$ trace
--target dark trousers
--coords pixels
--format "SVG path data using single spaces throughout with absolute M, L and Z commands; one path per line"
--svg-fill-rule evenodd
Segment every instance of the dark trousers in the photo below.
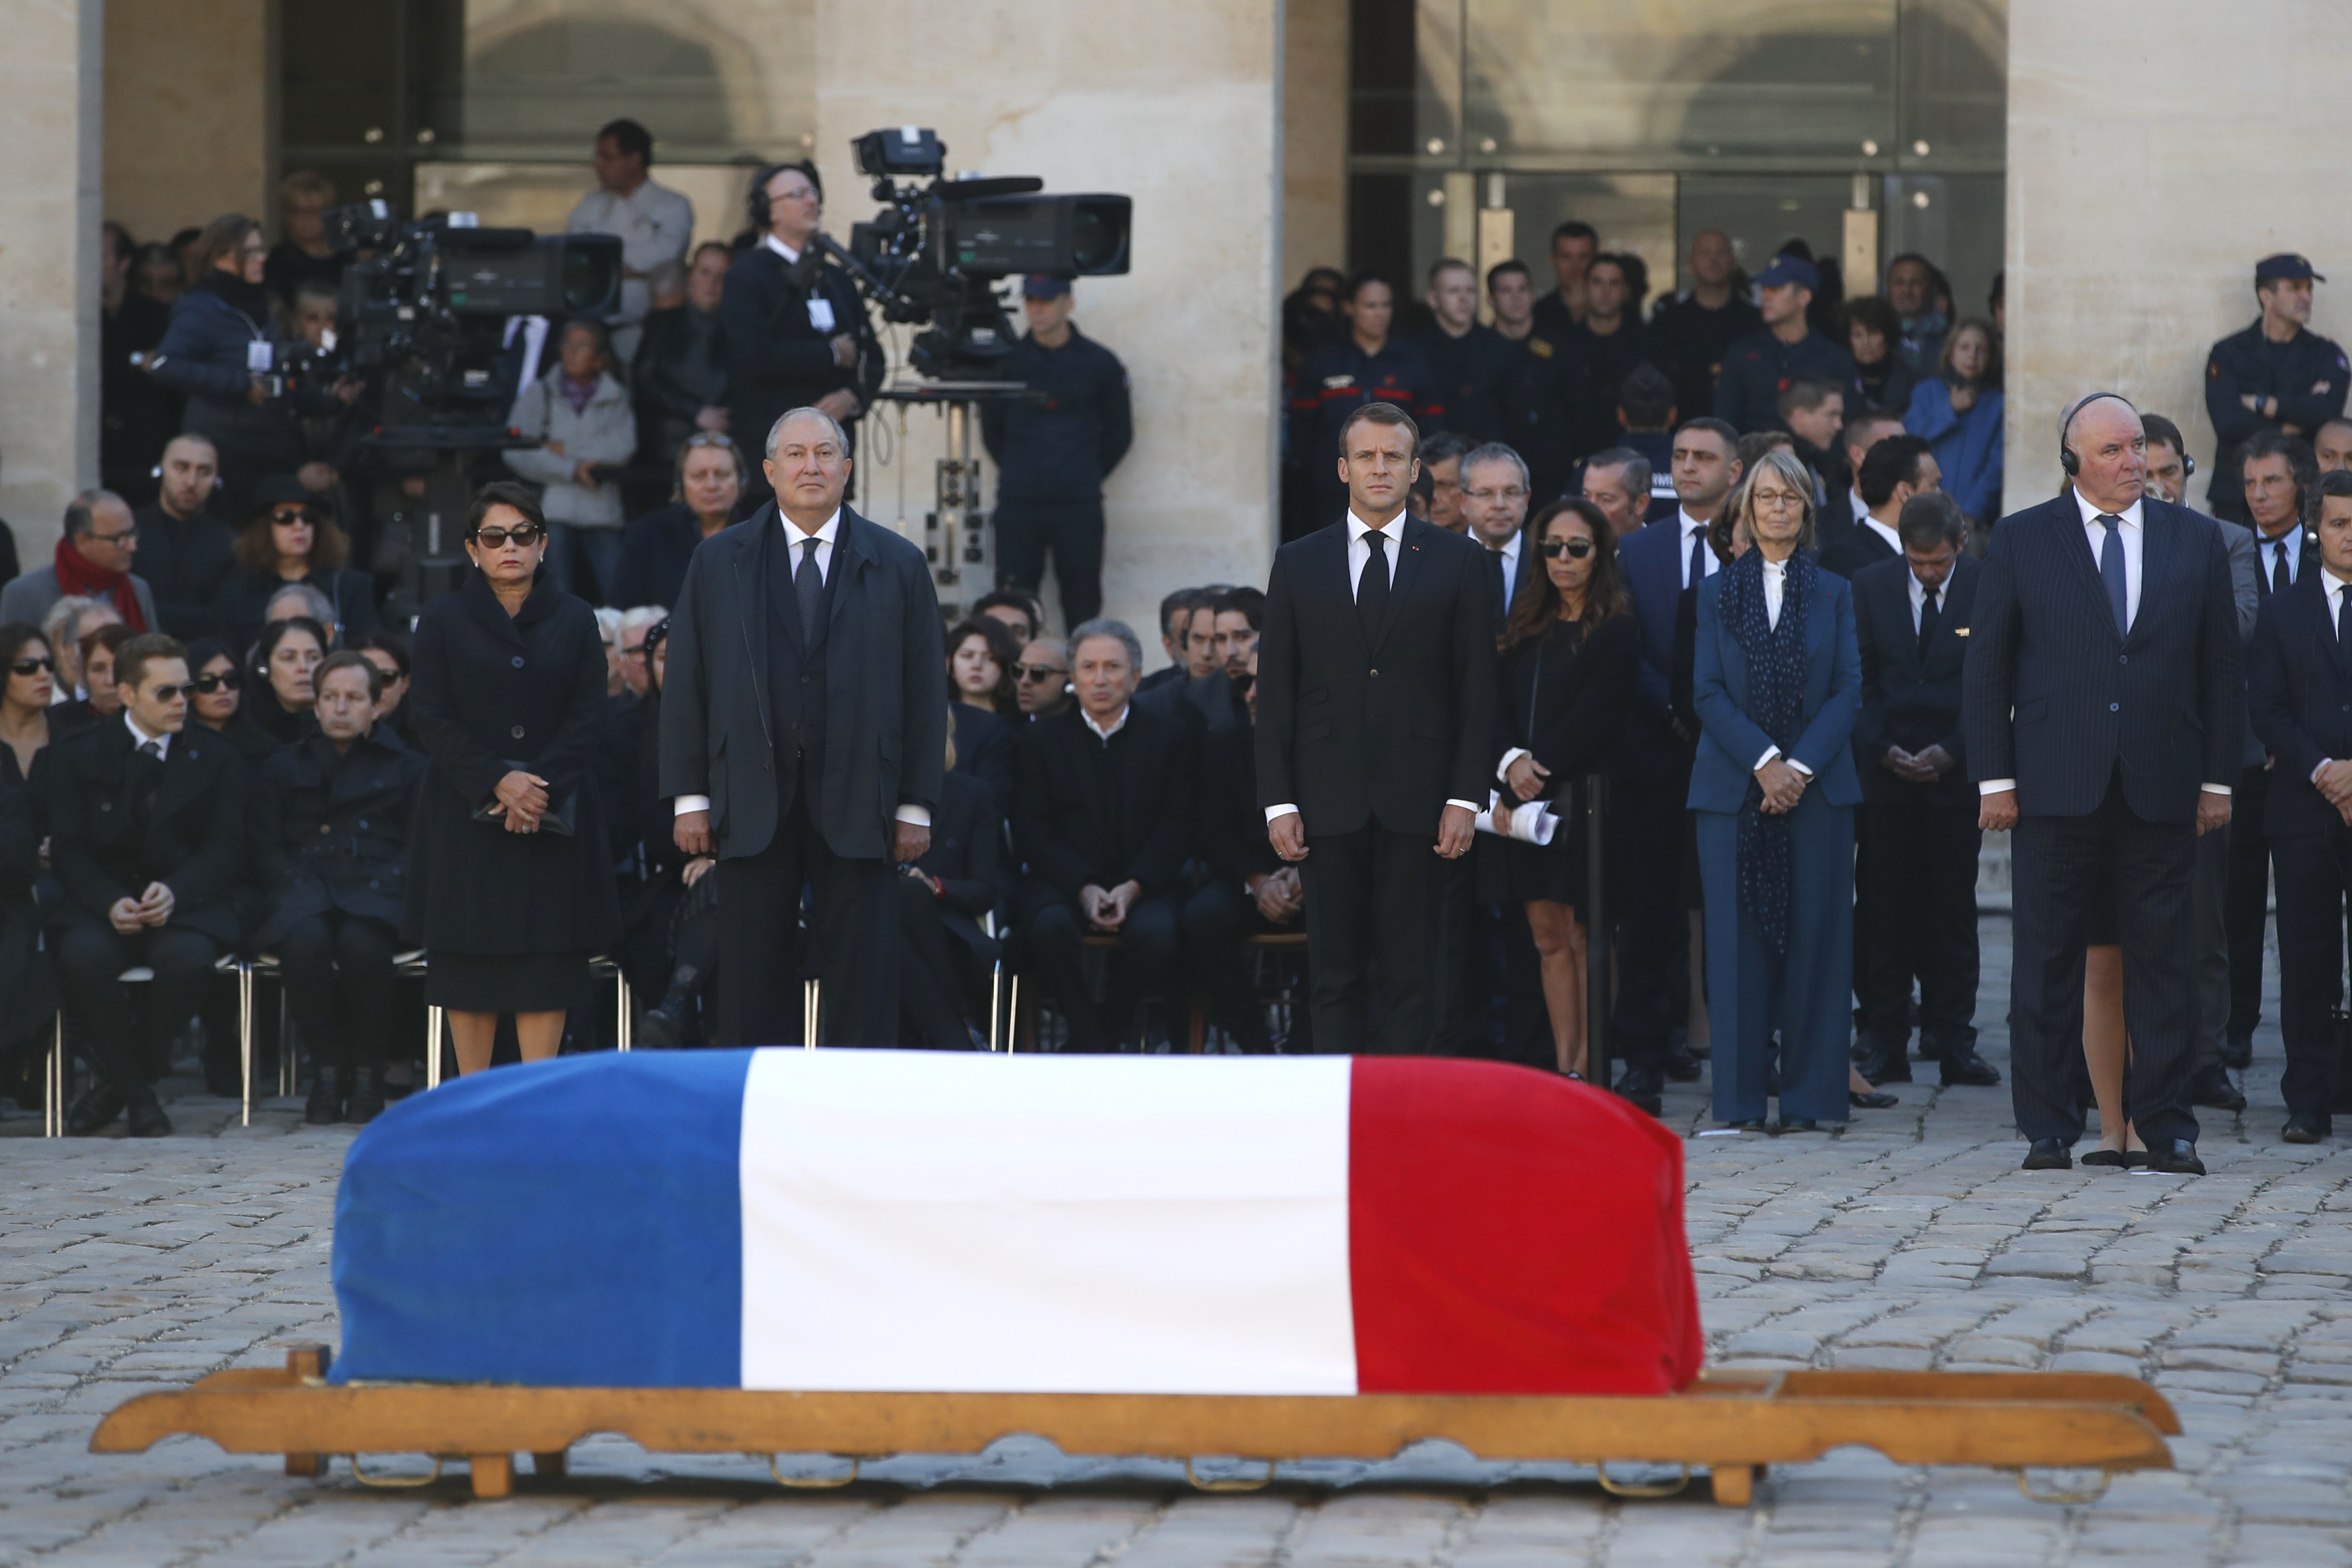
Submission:
M 892 869 L 884 858 L 848 858 L 834 852 L 808 816 L 805 794 L 797 795 L 769 845 L 756 856 L 722 859 L 717 865 L 722 936 L 719 954 L 718 1045 L 733 1047 L 803 1044 L 803 952 L 800 916 L 803 886 L 814 890 L 810 931 L 815 940 L 822 990 L 819 1043 L 830 1046 L 887 1047 L 897 1044 L 899 968 L 899 910 Z
M 1245 891 L 1224 880 L 1213 880 L 1192 894 L 1180 913 L 1180 929 L 1185 973 L 1191 985 L 1208 995 L 1213 1017 L 1234 1035 L 1236 1043 L 1246 1052 L 1259 1053 L 1272 1048 L 1263 1010 L 1242 974 L 1241 950 L 1245 936 L 1289 929 L 1269 923 Z
M 2259 1023 L 2263 963 L 2263 940 L 2270 894 L 2273 847 L 2263 830 L 2271 771 L 2258 765 L 2243 769 L 2234 785 L 2231 804 L 2226 921 L 2228 935 L 2230 1009 L 2227 1037 L 2241 1041 L 2249 1040 Z
M 2013 835 L 2012 1100 L 2018 1129 L 2029 1140 L 2076 1141 L 2084 1129 L 2084 1107 L 2075 1089 L 2081 1079 L 2084 967 L 2089 899 L 2103 866 L 2112 868 L 2124 966 L 2124 1009 L 2132 1048 L 2126 1074 L 2126 1110 L 2144 1139 L 2196 1139 L 2199 1126 L 2187 1100 L 2198 1020 L 2197 958 L 2190 900 L 2196 840 L 2192 824 L 2146 822 L 2126 805 L 2118 775 L 2097 810 L 2081 816 L 2021 816 Z
M 2281 973 L 2281 1026 L 2287 1064 L 2280 1089 L 2289 1114 L 2317 1117 L 2324 1127 L 2328 1124 L 2334 1061 L 2332 1011 L 2341 1003 L 2347 891 L 2352 889 L 2352 829 L 2276 840 L 2278 923 Z
M 1489 1056 L 1494 1008 L 1496 962 L 1500 956 L 1492 910 L 1479 896 L 1477 864 L 1486 843 L 1475 838 L 1470 852 L 1456 861 L 1440 862 L 1431 872 L 1435 885 L 1437 919 L 1429 975 L 1433 1043 L 1422 1048 L 1446 1055 Z
M 1105 517 L 1100 502 L 1048 503 L 1002 500 L 993 514 L 996 534 L 998 584 L 1034 591 L 1043 580 L 1048 551 L 1053 557 L 1066 631 L 1096 616 L 1100 611 Z
M 1980 837 L 1975 798 L 1937 802 L 1922 790 L 1903 788 L 1890 800 L 1863 804 L 1857 814 L 1859 849 L 1855 948 L 1865 1036 L 1898 1060 L 1910 1037 L 1908 1005 L 1915 978 L 1919 989 L 1921 1037 L 1946 1050 L 1973 1048 L 1976 1037 L 1973 1016 L 1980 967 L 1975 890 Z M 1864 927 L 1871 932 L 1867 944 L 1858 939 Z
M 128 1093 L 146 1086 L 138 1064 L 142 1053 L 130 997 L 118 977 L 130 967 L 143 965 L 154 971 L 154 980 L 142 987 L 146 1047 L 159 1057 L 172 1037 L 201 1006 L 218 952 L 214 940 L 196 931 L 169 925 L 129 936 L 89 921 L 65 927 L 58 938 L 57 961 L 69 1005 L 83 1024 L 83 1054 L 91 1068 Z
M 1625 868 L 1608 900 L 1615 910 L 1618 986 L 1612 1016 L 1612 1047 L 1631 1066 L 1661 1059 L 1674 1026 L 1685 1018 L 1690 931 L 1683 868 L 1690 834 L 1686 775 L 1678 783 L 1644 778 L 1630 780 L 1609 795 L 1606 810 L 1620 853 L 1610 864 Z
M 1439 927 L 1433 835 L 1392 833 L 1373 823 L 1352 833 L 1308 837 L 1309 853 L 1302 865 L 1307 907 L 1312 1024 L 1318 1049 L 1332 1054 L 1420 1054 L 1432 1047 L 1429 969 Z M 1382 992 L 1375 1026 L 1370 973 L 1377 963 Z
M 942 906 L 926 881 L 903 875 L 897 878 L 902 946 L 899 1040 L 906 1045 L 922 1044 L 936 1048 L 969 1048 L 971 1043 L 968 1026 L 973 1018 L 964 981 L 964 949 L 950 933 L 942 919 Z
M 2233 960 L 2228 930 L 2227 907 L 2237 835 L 2232 825 L 2197 837 L 2191 883 L 2191 908 L 2196 952 L 2199 1020 L 2192 1055 L 2192 1072 L 2221 1065 L 2221 1048 L 2233 1009 Z
M 334 910 L 300 920 L 289 930 L 278 949 L 283 984 L 296 1028 L 318 1066 L 374 1065 L 385 1059 L 394 998 L 396 937 L 390 926 L 368 918 Z
M 1140 896 L 1129 909 L 1113 960 L 1108 1002 L 1098 1007 L 1086 978 L 1083 938 L 1089 929 L 1077 905 L 1056 894 L 1037 896 L 1030 902 L 1023 933 L 1024 952 L 1055 1001 L 1070 1030 L 1066 1049 L 1074 1052 L 1104 1052 L 1137 1039 L 1141 1003 L 1150 994 L 1168 994 L 1180 972 L 1181 943 L 1177 909 L 1166 900 Z

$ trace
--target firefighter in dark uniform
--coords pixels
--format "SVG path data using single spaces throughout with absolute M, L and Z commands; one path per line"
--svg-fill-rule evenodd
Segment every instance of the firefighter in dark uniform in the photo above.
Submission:
M 1099 614 L 1104 537 L 1103 483 L 1133 443 L 1129 381 L 1123 364 L 1111 351 L 1080 333 L 1070 319 L 1074 303 L 1070 280 L 1041 274 L 1026 277 L 1021 289 L 1030 330 L 1001 363 L 998 379 L 1021 381 L 1041 397 L 982 405 L 982 437 L 998 471 L 996 584 L 1036 590 L 1051 550 L 1066 626 L 1076 626 Z
M 855 286 L 843 269 L 826 261 L 816 246 L 823 195 L 812 163 L 772 165 L 756 174 L 750 188 L 749 216 L 759 239 L 738 254 L 726 278 L 720 317 L 729 358 L 729 431 L 746 461 L 745 506 L 770 499 L 761 466 L 769 431 L 784 412 L 811 405 L 835 417 L 855 438 L 856 424 L 880 385 L 885 361 Z
M 1502 441 L 1520 453 L 1529 470 L 1530 508 L 1538 509 L 1565 494 L 1573 466 L 1573 443 L 1584 412 L 1581 400 L 1590 381 L 1586 368 L 1572 342 L 1535 322 L 1533 282 L 1525 264 L 1508 259 L 1488 269 L 1486 284 L 1496 332 L 1514 351 L 1501 387 Z
M 1310 531 L 1340 520 L 1348 507 L 1347 489 L 1337 474 L 1341 432 L 1349 413 L 1370 402 L 1390 402 L 1411 415 L 1425 437 L 1443 426 L 1444 409 L 1429 361 L 1416 346 L 1391 335 L 1396 297 L 1391 285 L 1377 274 L 1362 273 L 1351 279 L 1342 306 L 1349 330 L 1313 351 L 1299 372 L 1288 416 L 1289 459 L 1302 466 L 1311 484 L 1314 506 L 1305 523 Z
M 1517 349 L 1493 328 L 1476 321 L 1478 279 L 1474 268 L 1450 257 L 1433 266 L 1427 300 L 1434 320 L 1412 340 L 1430 363 L 1436 380 L 1435 390 L 1444 405 L 1446 427 L 1474 447 L 1494 441 L 1508 441 L 1503 409 L 1503 389 L 1518 357 Z
M 1764 328 L 1733 344 L 1725 355 L 1713 411 L 1744 435 L 1787 427 L 1777 408 L 1780 393 L 1800 377 L 1820 378 L 1844 390 L 1850 406 L 1861 406 L 1863 397 L 1857 370 L 1849 351 L 1811 327 L 1807 312 L 1820 280 L 1815 268 L 1801 258 L 1776 255 L 1756 279 Z
M 2218 437 L 2218 449 L 2207 499 L 2212 514 L 2243 524 L 2251 521 L 2243 501 L 2239 445 L 2263 428 L 2273 428 L 2311 443 L 2322 425 L 2343 415 L 2352 372 L 2343 348 L 2306 329 L 2313 304 L 2313 282 L 2325 280 L 2301 254 L 2284 253 L 2267 257 L 2255 265 L 2254 286 L 2262 313 L 2256 323 L 2212 346 L 2206 372 L 2206 406 Z

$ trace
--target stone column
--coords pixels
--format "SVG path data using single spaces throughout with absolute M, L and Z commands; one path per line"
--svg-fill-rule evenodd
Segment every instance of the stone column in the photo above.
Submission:
M 2331 0 L 2283 0 L 2252 27 L 2245 14 L 2183 0 L 2129 5 L 2101 4 L 2011 5 L 2009 61 L 2006 506 L 2011 511 L 2048 498 L 2058 487 L 2056 421 L 2068 403 L 2092 390 L 2113 390 L 2179 423 L 2201 468 L 2189 494 L 2201 506 L 2215 439 L 2202 400 L 2209 345 L 2256 319 L 2252 265 L 2266 253 L 2301 251 L 2335 282 L 2317 285 L 2313 331 L 2352 342 L 2352 210 L 2336 199 L 2352 113 L 2343 85 L 2352 68 L 2352 36 Z
M 0 0 L 0 35 L 9 41 L 0 57 L 0 136 L 8 147 L 11 176 L 0 184 L 0 516 L 11 524 L 25 567 L 47 564 L 70 494 L 97 480 L 98 279 L 95 260 L 100 228 L 102 6 L 99 0 L 63 5 Z
M 1042 176 L 1050 193 L 1118 192 L 1134 198 L 1133 264 L 1129 275 L 1077 282 L 1078 327 L 1118 353 L 1129 370 L 1138 439 L 1108 486 L 1105 613 L 1131 622 L 1156 668 L 1156 602 L 1170 588 L 1213 581 L 1263 584 L 1276 534 L 1276 268 L 1282 253 L 1280 0 L 1231 0 L 1204 9 L 1039 0 L 1014 12 L 901 0 L 817 0 L 817 159 L 826 184 L 826 231 L 841 239 L 874 209 L 848 142 L 866 131 L 917 121 L 936 128 L 949 147 L 950 170 Z M 910 416 L 911 448 L 901 451 L 908 518 L 917 538 L 930 495 L 934 416 Z M 869 457 L 861 492 L 878 521 L 895 519 L 898 477 Z

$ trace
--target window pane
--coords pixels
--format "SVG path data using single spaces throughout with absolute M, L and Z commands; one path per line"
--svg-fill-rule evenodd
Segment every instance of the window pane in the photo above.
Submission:
M 2000 170 L 2005 158 L 2007 0 L 1903 0 L 1901 32 L 1901 133 L 1897 152 L 1906 168 L 1928 171 L 1966 167 L 1969 173 Z
M 1350 78 L 1349 152 L 1359 157 L 1452 159 L 1458 153 L 1460 0 L 1352 0 L 1350 10 Z
M 1832 175 L 1764 177 L 1738 175 L 1689 175 L 1680 181 L 1678 207 L 1683 255 L 1677 258 L 1675 289 L 1694 286 L 1686 266 L 1689 243 L 1699 232 L 1721 230 L 1730 240 L 1742 270 L 1752 276 L 1791 238 L 1803 238 L 1816 258 L 1838 258 L 1842 256 L 1844 211 L 1850 204 L 1853 182 L 1850 177 Z M 1869 280 L 1847 280 L 1847 293 L 1872 292 Z

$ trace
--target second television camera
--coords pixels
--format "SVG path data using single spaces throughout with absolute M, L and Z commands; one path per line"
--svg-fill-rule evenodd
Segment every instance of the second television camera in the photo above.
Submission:
M 985 378 L 1016 340 L 994 286 L 1007 277 L 1040 272 L 1068 277 L 1125 274 L 1129 270 L 1132 200 L 1121 195 L 1042 195 L 1043 181 L 1031 177 L 945 179 L 946 148 L 932 129 L 905 127 L 870 132 L 854 142 L 860 172 L 874 178 L 873 197 L 888 205 L 871 221 L 854 225 L 848 250 L 826 243 L 887 321 L 925 326 L 913 342 L 908 363 L 920 374 L 936 379 Z

